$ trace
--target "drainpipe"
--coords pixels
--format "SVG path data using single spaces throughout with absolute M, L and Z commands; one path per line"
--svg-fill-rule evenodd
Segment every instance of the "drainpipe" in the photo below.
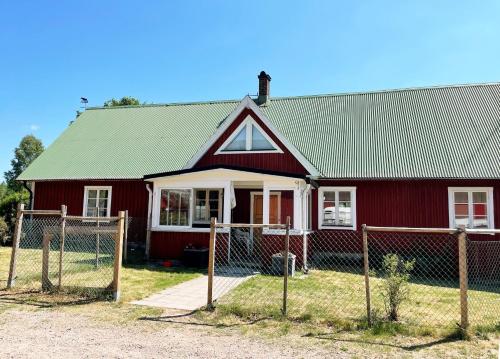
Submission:
M 308 265 L 307 261 L 308 255 L 308 232 L 309 228 L 307 228 L 307 222 L 305 213 L 307 213 L 307 217 L 309 216 L 308 205 L 307 197 L 311 189 L 311 185 L 307 184 L 302 193 L 301 199 L 305 198 L 305 202 L 303 199 L 303 217 L 302 215 L 303 223 L 303 227 L 302 225 L 303 231 L 303 273 L 306 274 L 308 273 Z
M 146 243 L 145 255 L 147 260 L 151 259 L 150 258 L 150 251 L 151 233 L 152 211 L 152 199 L 153 193 L 149 183 L 145 185 L 148 192 L 148 203 L 147 222 Z
M 33 192 L 29 186 L 27 185 L 27 181 L 23 181 L 23 186 L 29 193 L 29 209 L 32 210 L 33 208 Z

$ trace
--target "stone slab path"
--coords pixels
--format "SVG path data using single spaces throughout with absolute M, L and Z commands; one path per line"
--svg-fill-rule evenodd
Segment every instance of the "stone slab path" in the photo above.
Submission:
M 207 296 L 208 276 L 199 277 L 166 289 L 141 300 L 132 302 L 132 304 L 172 309 L 176 309 L 192 311 L 199 309 L 207 304 Z M 253 274 L 249 273 L 245 274 L 227 272 L 223 274 L 214 276 L 213 295 L 214 301 L 242 283 L 250 278 Z

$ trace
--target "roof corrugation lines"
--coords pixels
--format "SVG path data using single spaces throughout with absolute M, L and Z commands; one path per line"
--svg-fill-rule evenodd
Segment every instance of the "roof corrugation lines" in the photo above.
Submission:
M 261 108 L 268 118 L 277 128 L 319 171 L 325 178 L 500 178 L 500 84 L 470 85 L 411 89 L 362 93 L 275 98 L 266 106 Z M 20 180 L 65 179 L 111 179 L 140 178 L 147 174 L 180 170 L 216 130 L 218 126 L 238 105 L 239 101 L 219 101 L 221 102 L 94 109 L 86 111 L 20 176 Z

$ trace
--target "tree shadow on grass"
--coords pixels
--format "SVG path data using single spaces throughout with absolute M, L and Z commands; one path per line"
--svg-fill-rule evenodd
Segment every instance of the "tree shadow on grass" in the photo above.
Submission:
M 371 345 L 388 347 L 400 349 L 411 352 L 416 351 L 423 349 L 432 347 L 437 345 L 460 341 L 462 340 L 457 334 L 453 333 L 445 337 L 438 339 L 434 339 L 430 341 L 423 343 L 409 345 L 397 344 L 393 344 L 389 342 L 385 341 L 385 342 L 367 339 L 358 339 L 338 338 L 334 336 L 336 334 L 328 333 L 320 333 L 318 334 L 307 334 L 303 336 L 317 339 L 322 340 L 326 340 L 334 342 L 341 342 L 350 343 L 367 344 Z
M 262 317 L 247 321 L 243 322 L 230 324 L 218 323 L 212 323 L 205 321 L 196 319 L 195 315 L 201 311 L 199 310 L 192 311 L 176 314 L 167 315 L 151 317 L 149 316 L 140 317 L 139 320 L 145 321 L 149 321 L 174 324 L 179 324 L 193 326 L 201 326 L 219 328 L 227 328 L 247 326 L 253 325 L 270 318 L 266 317 Z
M 45 293 L 35 290 L 31 290 L 11 292 L 4 290 L 0 290 L 0 305 L 5 304 L 24 305 L 33 306 L 39 308 L 52 308 L 66 306 L 74 306 L 88 304 L 104 300 L 102 296 L 78 296 L 59 293 L 55 295 L 50 293 Z

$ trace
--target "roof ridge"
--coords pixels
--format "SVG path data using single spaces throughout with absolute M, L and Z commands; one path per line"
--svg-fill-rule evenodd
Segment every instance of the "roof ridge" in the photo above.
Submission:
M 472 83 L 459 84 L 445 85 L 421 86 L 403 88 L 385 89 L 381 90 L 359 91 L 347 92 L 331 93 L 323 94 L 307 95 L 291 96 L 271 97 L 270 101 L 276 100 L 309 98 L 324 97 L 346 96 L 355 95 L 363 95 L 367 94 L 388 93 L 394 92 L 415 91 L 423 90 L 440 89 L 453 88 L 466 87 L 474 87 L 500 85 L 500 81 L 498 82 Z
M 310 98 L 332 97 L 343 96 L 362 95 L 382 93 L 390 93 L 410 91 L 416 91 L 442 89 L 468 87 L 476 87 L 500 85 L 500 82 L 485 82 L 483 83 L 470 83 L 446 85 L 423 86 L 377 90 L 345 92 L 321 94 L 309 95 L 285 96 L 271 97 L 269 101 L 288 100 Z M 220 104 L 225 103 L 239 103 L 242 99 L 230 99 L 226 100 L 209 100 L 205 101 L 183 102 L 161 103 L 144 104 L 138 105 L 114 106 L 96 106 L 88 107 L 87 110 L 115 109 L 132 108 L 155 107 L 183 106 L 198 105 Z
M 138 105 L 111 106 L 95 106 L 89 107 L 85 110 L 117 109 L 130 108 L 155 107 L 162 107 L 177 106 L 198 105 L 228 103 L 239 103 L 242 99 L 236 100 L 238 99 L 231 99 L 227 100 L 209 100 L 205 101 L 183 102 L 161 103 L 142 104 Z

